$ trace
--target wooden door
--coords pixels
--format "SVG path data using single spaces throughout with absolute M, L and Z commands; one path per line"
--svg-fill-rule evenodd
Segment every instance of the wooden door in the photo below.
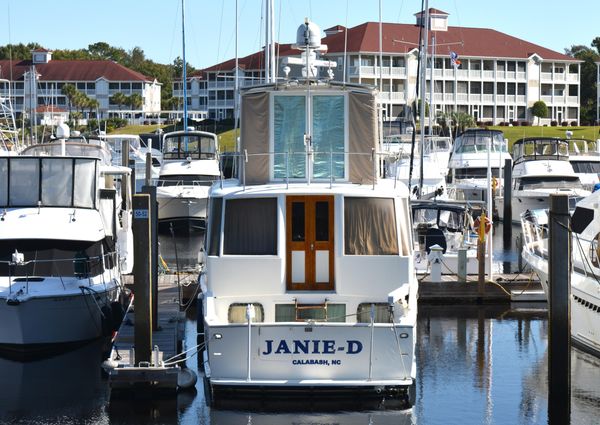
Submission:
M 286 277 L 288 290 L 334 290 L 334 230 L 333 226 L 334 208 L 333 196 L 288 196 L 286 202 Z

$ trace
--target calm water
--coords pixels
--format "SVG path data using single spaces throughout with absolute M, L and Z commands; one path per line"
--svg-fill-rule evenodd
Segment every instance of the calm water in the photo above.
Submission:
M 411 409 L 402 411 L 392 408 L 386 399 L 365 407 L 359 400 L 344 400 L 334 405 L 324 405 L 315 399 L 285 404 L 263 399 L 245 401 L 232 400 L 219 410 L 206 407 L 200 379 L 195 393 L 180 394 L 175 400 L 111 400 L 107 382 L 100 369 L 102 342 L 93 343 L 72 351 L 41 360 L 23 362 L 0 358 L 0 423 L 39 424 L 241 424 L 347 425 L 396 424 L 544 424 L 548 423 L 547 406 L 547 358 L 548 334 L 545 304 L 510 307 L 502 306 L 420 306 L 418 315 L 417 368 L 418 391 L 416 405 Z M 572 424 L 598 424 L 600 415 L 600 358 L 572 349 Z M 160 235 L 161 251 L 170 268 L 175 262 L 174 249 L 176 245 L 180 269 L 193 267 L 204 236 L 198 232 L 183 236 Z M 514 227 L 513 239 L 503 248 L 502 231 L 495 236 L 495 260 L 503 263 L 513 271 L 518 269 L 514 238 L 518 235 L 518 227 Z M 190 348 L 196 344 L 196 321 L 193 311 L 186 321 L 186 344 Z M 188 366 L 197 371 L 197 358 L 188 359 Z

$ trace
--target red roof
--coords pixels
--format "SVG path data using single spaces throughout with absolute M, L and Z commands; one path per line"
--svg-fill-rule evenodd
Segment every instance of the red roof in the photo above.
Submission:
M 47 53 L 45 52 L 49 52 L 51 51 L 44 48 L 39 48 L 32 51 L 35 52 L 42 52 Z
M 238 64 L 241 69 L 254 70 L 262 70 L 264 67 L 264 50 L 260 51 L 239 59 L 238 60 Z M 235 59 L 231 59 L 229 60 L 195 72 L 189 77 L 204 78 L 207 72 L 215 72 L 222 71 L 226 72 L 231 71 L 235 68 Z M 296 49 L 293 49 L 291 44 L 277 44 L 276 42 L 275 49 L 276 54 L 281 57 L 295 55 L 300 55 L 300 51 Z
M 524 59 L 529 58 L 533 53 L 539 55 L 543 60 L 578 61 L 571 57 L 492 29 L 457 27 L 448 27 L 448 31 L 436 31 L 436 54 L 441 55 L 449 54 L 452 50 L 461 56 L 472 57 L 507 58 Z M 419 34 L 419 27 L 415 25 L 405 24 L 383 23 L 383 30 L 382 51 L 387 53 L 405 54 L 417 47 Z M 368 22 L 348 29 L 347 52 L 353 53 L 364 52 L 379 52 L 379 22 Z M 322 42 L 328 46 L 328 53 L 344 53 L 345 33 L 339 33 L 325 37 Z
M 41 105 L 36 108 L 36 112 L 42 113 L 46 112 L 57 113 L 63 113 L 67 112 L 67 110 L 63 108 L 59 107 L 55 105 Z
M 335 26 L 328 28 L 324 30 L 325 33 L 332 32 L 340 32 L 345 30 L 346 29 L 344 26 L 340 25 L 335 25 Z
M 48 63 L 35 64 L 36 71 L 40 76 L 40 81 L 95 81 L 100 78 L 104 78 L 109 81 L 143 81 L 150 82 L 154 80 L 115 62 L 105 60 L 101 61 L 87 60 L 53 60 Z M 22 79 L 24 73 L 30 70 L 32 64 L 31 60 L 16 61 L 0 60 L 0 64 L 1 78 L 12 78 L 14 80 Z

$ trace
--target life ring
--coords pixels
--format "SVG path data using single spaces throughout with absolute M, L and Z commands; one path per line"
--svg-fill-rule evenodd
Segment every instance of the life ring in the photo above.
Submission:
M 484 230 L 485 234 L 488 234 L 490 230 L 492 225 L 491 221 L 487 216 L 483 216 L 485 221 L 485 225 Z M 474 222 L 474 228 L 478 233 L 481 226 L 481 218 L 477 217 Z

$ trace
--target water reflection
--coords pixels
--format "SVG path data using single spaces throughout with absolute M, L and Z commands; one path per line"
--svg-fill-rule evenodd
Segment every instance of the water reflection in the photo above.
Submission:
M 170 272 L 181 271 L 194 271 L 198 270 L 198 254 L 204 243 L 204 231 L 170 232 L 160 232 L 158 236 L 159 244 L 159 251 L 162 258 L 166 264 Z
M 197 382 L 196 393 L 182 393 L 175 399 L 149 398 L 111 399 L 107 381 L 100 373 L 102 342 L 87 345 L 79 349 L 43 360 L 24 362 L 0 359 L 0 423 L 11 422 L 45 424 L 75 423 L 80 424 L 245 424 L 347 424 L 351 425 L 388 424 L 548 424 L 547 338 L 548 334 L 546 312 L 544 305 L 520 305 L 512 309 L 502 306 L 419 306 L 417 338 L 417 397 L 415 406 L 408 410 L 399 410 L 383 399 L 370 406 L 357 399 L 324 404 L 313 396 L 298 400 L 274 399 L 232 399 L 217 408 L 208 407 L 204 399 L 202 379 Z M 595 424 L 600 413 L 600 359 L 574 349 L 572 353 L 572 424 Z M 195 316 L 190 314 L 185 324 L 186 348 L 195 346 L 197 333 Z M 186 365 L 198 372 L 198 357 L 190 356 Z
M 77 418 L 77 423 L 88 424 L 96 423 L 103 415 L 103 410 L 109 397 L 105 382 L 102 378 L 100 366 L 104 349 L 104 342 L 100 340 L 74 350 L 47 358 L 25 362 L 0 358 L 0 422 L 4 423 L 16 421 L 20 423 L 57 424 L 68 422 L 68 418 Z

